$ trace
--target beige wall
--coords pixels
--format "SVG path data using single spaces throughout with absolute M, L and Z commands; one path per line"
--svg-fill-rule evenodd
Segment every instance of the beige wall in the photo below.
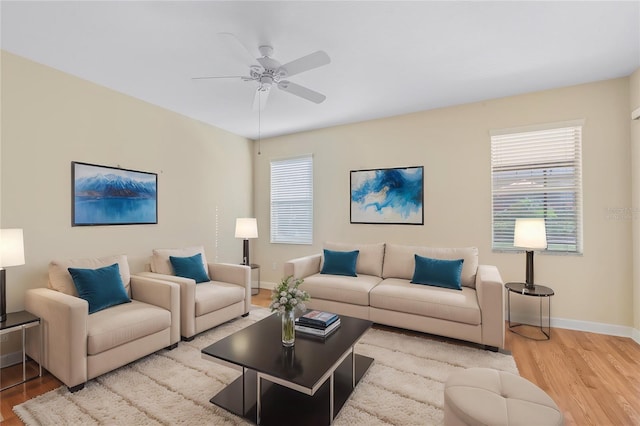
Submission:
M 523 280 L 525 254 L 491 253 L 491 234 L 490 130 L 577 119 L 585 119 L 583 136 L 584 208 L 584 256 L 536 255 L 536 281 L 551 286 L 556 292 L 552 307 L 552 316 L 561 319 L 588 321 L 629 327 L 633 324 L 632 291 L 631 221 L 617 219 L 611 212 L 630 205 L 631 179 L 629 113 L 629 78 L 613 80 L 506 98 L 279 137 L 262 141 L 262 155 L 257 156 L 255 182 L 255 204 L 261 235 L 257 243 L 256 262 L 262 265 L 262 280 L 274 283 L 281 278 L 284 262 L 290 258 L 320 252 L 323 241 L 390 242 L 436 246 L 479 246 L 481 263 L 497 264 L 505 281 Z M 349 224 L 349 170 L 416 165 L 425 166 L 425 225 L 418 226 Z M 314 244 L 310 246 L 278 245 L 269 243 L 269 163 L 271 159 L 298 155 L 305 153 L 314 154 Z
M 631 129 L 632 194 L 631 213 L 632 218 L 633 248 L 633 284 L 634 294 L 633 298 L 634 324 L 636 340 L 640 342 L 640 120 L 633 120 L 630 125 Z M 630 76 L 630 112 L 640 107 L 640 68 Z
M 235 217 L 252 214 L 252 141 L 2 51 L 0 215 L 2 228 L 24 228 L 26 265 L 7 269 L 9 312 L 22 310 L 25 289 L 46 286 L 47 265 L 50 260 L 124 253 L 128 255 L 133 273 L 142 270 L 153 248 L 204 245 L 209 261 L 236 262 L 241 261 L 242 243 L 234 238 Z M 71 227 L 71 160 L 158 173 L 159 224 L 155 225 L 135 225 L 88 227 Z

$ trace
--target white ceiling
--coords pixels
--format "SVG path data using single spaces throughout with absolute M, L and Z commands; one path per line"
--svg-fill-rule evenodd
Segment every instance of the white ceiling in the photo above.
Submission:
M 256 83 L 237 80 L 191 80 L 204 75 L 247 75 L 249 64 L 242 53 L 217 33 L 232 32 L 258 55 L 257 46 L 270 43 L 275 49 L 274 55 L 282 64 L 320 49 L 331 56 L 331 64 L 289 78 L 296 82 L 328 96 L 320 105 L 274 89 L 261 116 L 262 138 L 313 129 L 630 75 L 640 67 L 640 1 L 472 2 L 444 1 L 440 2 L 296 1 L 281 2 L 209 1 L 183 2 L 152 1 L 134 2 L 103 1 L 47 2 L 1 1 L 1 43 L 2 49 L 252 139 L 258 138 L 258 112 L 251 109 Z

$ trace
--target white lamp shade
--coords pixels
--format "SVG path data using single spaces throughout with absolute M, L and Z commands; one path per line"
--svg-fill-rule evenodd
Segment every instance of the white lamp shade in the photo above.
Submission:
M 249 238 L 258 238 L 257 222 L 256 218 L 236 218 L 235 238 L 251 239 Z
M 16 266 L 25 264 L 23 238 L 23 229 L 0 229 L 0 267 Z
M 514 239 L 514 247 L 529 249 L 545 249 L 547 245 L 545 222 L 543 218 L 520 218 L 515 220 Z

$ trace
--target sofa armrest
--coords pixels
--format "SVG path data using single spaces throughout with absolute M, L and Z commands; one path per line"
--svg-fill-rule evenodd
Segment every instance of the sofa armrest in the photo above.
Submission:
M 152 273 L 143 272 L 131 276 L 131 287 L 132 299 L 157 306 L 165 309 L 171 311 L 171 344 L 176 343 L 180 340 L 180 333 L 181 309 L 182 286 L 169 278 L 179 278 L 183 280 L 191 281 L 195 287 L 195 281 L 177 277 Z
M 25 294 L 25 309 L 35 315 L 41 318 L 41 327 L 43 327 L 43 358 L 40 362 L 44 368 L 48 370 L 66 385 L 70 387 L 85 383 L 87 379 L 87 325 L 89 304 L 86 300 L 46 288 L 28 289 Z M 31 333 L 28 346 L 31 358 L 40 359 L 40 341 L 36 333 Z M 38 339 L 37 343 L 31 339 Z
M 482 317 L 482 336 L 483 344 L 500 348 L 504 348 L 505 328 L 504 299 L 504 284 L 500 274 L 496 266 L 490 265 L 479 265 L 476 277 L 476 287 L 477 295 Z
M 245 288 L 245 303 L 244 312 L 245 314 L 249 312 L 251 308 L 251 269 L 248 265 L 243 265 L 227 263 L 209 263 L 209 273 L 212 280 L 235 284 Z
M 322 256 L 321 253 L 289 260 L 284 265 L 284 273 L 285 277 L 291 276 L 295 279 L 302 279 L 306 277 L 320 272 L 320 265 Z

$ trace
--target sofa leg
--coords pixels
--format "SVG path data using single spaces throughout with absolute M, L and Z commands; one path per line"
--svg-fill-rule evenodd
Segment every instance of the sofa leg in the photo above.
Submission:
M 484 349 L 490 351 L 495 352 L 499 352 L 499 348 L 494 346 L 486 345 L 484 345 Z
M 172 350 L 178 347 L 178 343 L 177 342 L 173 344 L 165 348 L 168 350 Z
M 72 393 L 78 392 L 79 391 L 83 389 L 85 385 L 85 383 L 80 384 L 75 386 L 68 387 L 68 390 Z
M 249 312 L 246 313 L 241 315 L 243 317 L 247 317 L 249 314 Z
M 181 336 L 181 341 L 190 342 L 195 338 L 195 336 L 187 337 Z

